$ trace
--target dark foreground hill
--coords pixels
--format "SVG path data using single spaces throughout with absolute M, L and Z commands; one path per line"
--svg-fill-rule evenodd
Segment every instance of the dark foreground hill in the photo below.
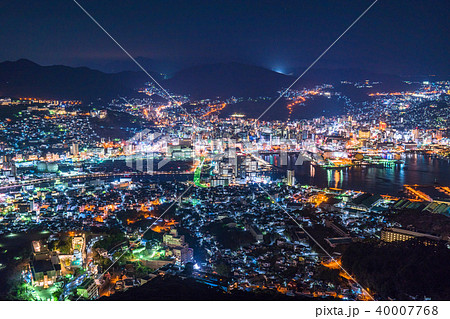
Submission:
M 99 300 L 106 301 L 116 301 L 120 300 L 131 301 L 149 301 L 153 300 L 158 301 L 219 301 L 244 300 L 255 301 L 259 300 L 276 301 L 303 300 L 312 300 L 311 298 L 303 297 L 291 297 L 278 293 L 262 292 L 258 293 L 238 291 L 232 293 L 228 293 L 197 282 L 193 279 L 189 278 L 185 279 L 175 276 L 165 276 L 163 277 L 158 277 L 139 287 L 133 288 L 121 293 L 116 293 L 109 297 L 104 297 Z
M 444 244 L 435 246 L 431 245 L 425 245 L 419 242 L 409 241 L 405 242 L 388 243 L 368 242 L 355 243 L 346 250 L 342 258 L 343 265 L 349 272 L 354 274 L 356 279 L 365 287 L 369 287 L 371 291 L 375 291 L 378 299 L 387 300 L 391 298 L 397 300 L 406 300 L 430 298 L 434 300 L 450 300 L 450 251 Z

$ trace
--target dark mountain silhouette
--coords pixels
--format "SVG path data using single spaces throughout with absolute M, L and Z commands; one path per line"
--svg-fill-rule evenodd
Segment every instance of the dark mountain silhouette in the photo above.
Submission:
M 287 86 L 295 79 L 293 77 L 282 74 L 260 67 L 236 63 L 225 63 L 223 64 L 212 64 L 196 66 L 179 71 L 171 78 L 164 82 L 173 91 L 188 94 L 195 98 L 205 98 L 238 96 L 249 96 L 253 97 L 260 96 L 270 96 L 275 94 L 277 90 Z
M 61 65 L 49 66 L 41 66 L 28 60 L 23 59 L 14 62 L 8 61 L 0 63 L 0 96 L 69 99 L 79 99 L 86 102 L 99 98 L 107 99 L 122 96 L 137 96 L 137 89 L 143 87 L 144 83 L 150 80 L 143 72 L 125 71 L 117 73 L 106 73 L 84 67 L 75 68 Z M 223 63 L 221 64 L 210 64 L 191 67 L 177 72 L 170 79 L 162 80 L 159 74 L 151 73 L 163 86 L 174 93 L 189 94 L 192 98 L 241 97 L 278 96 L 277 91 L 288 86 L 295 80 L 295 76 L 282 74 L 260 67 L 238 63 Z M 293 88 L 311 87 L 316 84 L 327 83 L 339 86 L 341 80 L 356 81 L 362 81 L 368 79 L 383 82 L 383 88 L 398 89 L 404 84 L 399 76 L 375 74 L 359 70 L 335 70 L 311 69 Z M 376 89 L 383 89 L 379 85 Z M 355 92 L 348 92 L 351 96 Z
M 198 282 L 192 278 L 183 279 L 177 276 L 167 275 L 163 277 L 159 276 L 139 287 L 131 288 L 124 292 L 115 293 L 109 297 L 101 297 L 101 301 L 187 301 L 262 301 L 293 301 L 306 300 L 310 301 L 315 299 L 304 296 L 297 296 L 293 297 L 284 295 L 275 291 L 259 291 L 253 292 L 239 291 L 235 290 L 230 293 L 225 292 Z M 330 297 L 321 300 L 335 300 Z
M 214 64 L 202 65 L 188 68 L 175 73 L 173 77 L 164 82 L 173 91 L 188 94 L 195 98 L 242 96 L 247 97 L 270 96 L 276 96 L 278 91 L 291 85 L 293 82 L 306 68 L 295 68 L 290 75 L 282 74 L 260 67 L 237 63 L 225 63 L 223 64 Z M 366 80 L 383 82 L 376 88 L 380 90 L 400 90 L 408 87 L 399 76 L 387 74 L 379 74 L 357 69 L 316 69 L 312 68 L 295 84 L 293 88 L 310 88 L 316 85 L 325 83 L 339 86 L 342 80 L 357 82 L 361 82 Z
M 66 99 L 79 99 L 86 101 L 101 98 L 111 98 L 120 95 L 125 95 L 129 96 L 137 93 L 136 89 L 141 87 L 149 79 L 145 74 L 137 72 L 123 72 L 112 74 L 108 74 L 95 70 L 84 67 L 75 68 L 61 65 L 49 66 L 41 66 L 28 60 L 22 59 L 17 61 L 7 61 L 0 64 L 0 96 L 45 98 Z

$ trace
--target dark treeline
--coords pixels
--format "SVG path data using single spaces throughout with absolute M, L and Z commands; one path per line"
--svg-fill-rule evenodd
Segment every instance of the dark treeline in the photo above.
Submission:
M 366 242 L 358 243 L 352 245 L 347 249 L 342 258 L 343 265 L 349 272 L 353 273 L 358 281 L 364 286 L 374 291 L 377 297 L 384 300 L 390 298 L 398 300 L 405 300 L 430 298 L 434 300 L 448 300 L 450 296 L 450 250 L 444 245 L 433 246 L 414 241 L 390 243 Z

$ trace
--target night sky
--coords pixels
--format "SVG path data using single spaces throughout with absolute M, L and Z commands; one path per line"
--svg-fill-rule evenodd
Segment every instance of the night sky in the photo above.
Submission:
M 282 72 L 288 72 L 294 68 L 307 66 L 325 50 L 373 1 L 368 0 L 332 1 L 263 1 L 173 1 L 78 0 L 134 57 L 145 57 L 155 60 L 158 64 L 167 66 L 167 71 L 196 64 L 234 61 L 258 65 Z M 371 71 L 400 74 L 450 74 L 449 59 L 449 24 L 450 0 L 380 0 L 336 45 L 315 67 L 320 68 L 358 68 Z M 76 5 L 72 0 L 22 0 L 18 1 L 1 1 L 0 6 L 0 61 L 26 58 L 45 65 L 56 64 L 98 66 L 110 61 L 129 59 Z

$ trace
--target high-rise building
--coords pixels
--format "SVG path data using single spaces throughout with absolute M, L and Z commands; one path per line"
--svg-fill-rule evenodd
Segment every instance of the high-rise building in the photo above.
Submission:
M 79 148 L 77 143 L 72 143 L 71 150 L 71 155 L 76 157 L 77 155 L 78 157 L 79 152 Z
M 193 260 L 193 249 L 189 247 L 188 243 L 185 242 L 183 234 L 179 236 L 176 229 L 171 229 L 168 234 L 163 235 L 163 241 L 164 245 L 170 248 L 173 254 L 177 260 L 183 263 L 189 262 Z
M 292 186 L 295 185 L 296 180 L 295 177 L 295 171 L 293 170 L 287 170 L 287 184 L 288 186 Z
M 413 140 L 416 142 L 419 138 L 419 131 L 418 129 L 414 129 L 413 131 L 412 129 Z

